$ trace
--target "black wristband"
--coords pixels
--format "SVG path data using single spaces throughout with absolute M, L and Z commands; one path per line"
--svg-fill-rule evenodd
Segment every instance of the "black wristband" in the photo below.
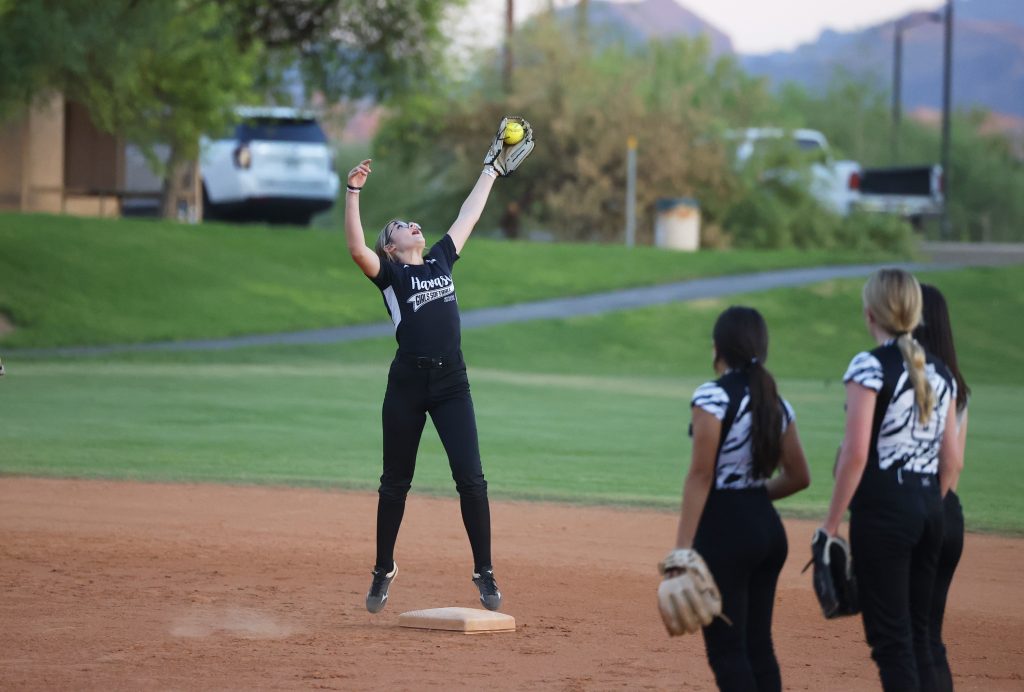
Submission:
M 346 186 L 348 190 L 353 192 L 357 192 L 361 191 L 362 187 L 358 187 L 348 184 Z

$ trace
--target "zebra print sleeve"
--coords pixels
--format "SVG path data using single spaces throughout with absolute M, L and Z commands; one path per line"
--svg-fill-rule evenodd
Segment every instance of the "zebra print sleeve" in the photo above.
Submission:
M 724 419 L 729 402 L 729 398 L 724 389 L 714 382 L 708 382 L 698 387 L 691 400 L 691 407 L 698 407 L 712 414 L 720 421 Z
M 795 419 L 795 412 L 793 408 L 787 400 L 782 399 L 783 413 L 782 429 L 784 433 Z
M 843 377 L 844 384 L 852 381 L 876 392 L 882 389 L 884 376 L 882 367 L 880 362 L 875 356 L 868 352 L 862 352 L 855 355 Z

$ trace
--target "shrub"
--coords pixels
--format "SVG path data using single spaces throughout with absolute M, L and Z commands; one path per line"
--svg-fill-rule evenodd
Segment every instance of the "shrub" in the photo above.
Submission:
M 910 253 L 914 244 L 913 230 L 908 222 L 896 216 L 859 212 L 844 218 L 837 228 L 835 247 L 856 250 L 881 250 L 895 254 L 906 255 Z

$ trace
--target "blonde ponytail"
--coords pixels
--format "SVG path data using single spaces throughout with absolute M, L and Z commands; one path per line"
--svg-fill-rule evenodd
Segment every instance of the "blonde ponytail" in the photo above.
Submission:
M 897 339 L 897 343 L 907 367 L 908 375 L 915 392 L 915 399 L 918 407 L 920 424 L 925 425 L 930 418 L 936 403 L 935 394 L 927 378 L 925 370 L 926 356 L 923 348 L 909 333 L 903 333 Z
M 864 304 L 877 324 L 886 331 L 897 336 L 897 343 L 907 369 L 910 381 L 914 388 L 920 423 L 927 424 L 935 407 L 935 395 L 925 372 L 926 360 L 924 349 L 910 334 L 921 322 L 923 300 L 920 286 L 914 275 L 899 269 L 882 269 L 873 274 L 864 286 L 863 295 Z

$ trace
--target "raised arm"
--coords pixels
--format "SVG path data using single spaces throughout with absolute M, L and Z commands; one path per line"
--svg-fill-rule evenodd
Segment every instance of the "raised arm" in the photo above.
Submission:
M 345 199 L 345 231 L 348 248 L 353 261 L 357 264 L 366 276 L 373 278 L 380 273 L 380 259 L 373 250 L 366 245 L 364 232 L 361 223 L 359 207 L 359 194 L 369 175 L 372 171 L 370 167 L 371 159 L 365 159 L 348 173 L 347 188 Z
M 493 168 L 485 167 L 469 195 L 464 202 L 457 218 L 447 232 L 454 244 L 456 253 L 460 253 L 479 219 L 482 213 L 497 175 Z
M 481 215 L 496 177 L 509 175 L 517 169 L 533 150 L 534 146 L 532 127 L 526 119 L 515 116 L 508 116 L 502 119 L 484 158 L 484 168 L 473 189 L 463 204 L 458 217 L 447 232 L 454 244 L 456 252 L 460 253 Z M 510 139 L 514 136 L 508 128 L 515 126 L 519 128 L 518 139 Z

